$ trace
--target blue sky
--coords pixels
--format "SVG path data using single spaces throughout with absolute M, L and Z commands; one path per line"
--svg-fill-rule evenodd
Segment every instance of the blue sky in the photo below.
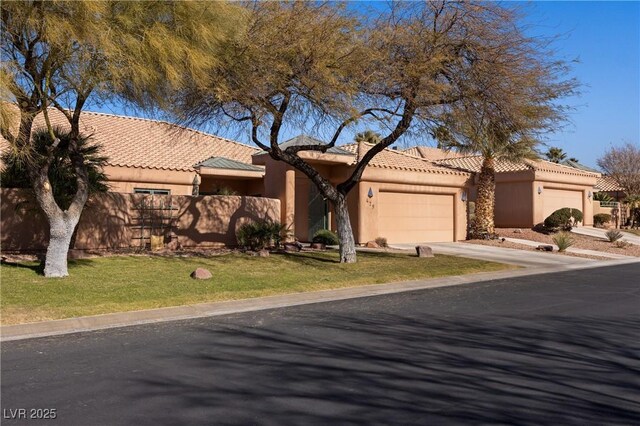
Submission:
M 548 136 L 547 145 L 560 147 L 570 156 L 591 167 L 595 167 L 597 159 L 612 145 L 618 145 L 624 142 L 640 143 L 640 2 L 546 1 L 519 3 L 525 7 L 530 35 L 552 36 L 559 35 L 555 47 L 560 57 L 568 61 L 576 59 L 572 73 L 582 84 L 581 94 L 565 101 L 575 109 L 570 113 L 570 123 L 564 128 Z M 248 133 L 228 132 L 217 127 L 215 133 L 248 143 Z M 115 113 L 123 113 L 119 106 L 104 106 L 96 110 Z M 300 129 L 287 129 L 282 140 L 300 133 Z M 354 132 L 345 133 L 342 142 L 350 142 Z
M 597 159 L 612 145 L 618 145 L 624 142 L 640 143 L 640 2 L 598 2 L 576 1 L 570 2 L 540 1 L 526 5 L 529 14 L 528 22 L 535 26 L 531 30 L 543 35 L 557 34 L 561 35 L 555 46 L 563 58 L 580 60 L 573 67 L 573 74 L 584 85 L 580 96 L 569 99 L 569 104 L 577 109 L 570 114 L 571 123 L 564 129 L 550 136 L 549 145 L 563 148 L 569 155 L 577 158 L 584 164 L 595 167 Z

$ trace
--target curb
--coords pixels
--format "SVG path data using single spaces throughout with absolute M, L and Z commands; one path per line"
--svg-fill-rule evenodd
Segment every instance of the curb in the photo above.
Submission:
M 359 298 L 419 290 L 484 282 L 501 279 L 570 271 L 633 263 L 639 263 L 640 259 L 596 261 L 588 264 L 521 269 L 434 278 L 426 280 L 410 281 L 370 285 L 347 288 L 281 295 L 232 301 L 216 302 L 164 308 L 89 316 L 41 322 L 4 326 L 0 326 L 0 342 L 20 340 L 139 325 L 225 315 L 326 302 Z

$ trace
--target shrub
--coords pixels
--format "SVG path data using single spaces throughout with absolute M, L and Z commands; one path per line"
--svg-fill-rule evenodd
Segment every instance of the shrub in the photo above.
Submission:
M 379 247 L 386 248 L 388 247 L 388 243 L 386 238 L 384 237 L 377 237 L 375 240 Z
M 617 248 L 624 249 L 630 246 L 632 244 L 624 240 L 618 240 L 620 241 L 615 241 L 614 246 Z
M 623 234 L 619 231 L 615 229 L 611 229 L 605 233 L 606 236 L 609 242 L 615 242 L 619 240 L 623 237 Z
M 252 250 L 258 251 L 270 246 L 279 246 L 284 235 L 285 227 L 278 222 L 264 221 L 258 222 L 249 222 L 244 224 L 239 227 L 236 233 L 237 241 L 239 246 Z
M 567 232 L 561 232 L 556 235 L 553 238 L 554 243 L 557 245 L 560 252 L 564 252 L 568 248 L 573 245 L 575 241 L 573 237 Z
M 557 210 L 544 220 L 545 227 L 550 228 L 560 228 L 567 231 L 571 229 L 575 223 L 582 222 L 583 218 L 583 215 L 581 211 L 577 209 L 567 208 L 563 208 L 558 210 Z
M 610 202 L 614 201 L 614 200 L 610 195 L 605 192 L 596 192 L 593 194 L 593 198 L 595 201 L 606 202 Z
M 611 220 L 612 218 L 610 214 L 604 213 L 595 214 L 593 218 L 594 222 L 594 226 L 600 226 L 612 221 Z
M 337 235 L 333 232 L 329 230 L 324 229 L 322 230 L 318 230 L 314 235 L 312 241 L 314 243 L 322 243 L 326 245 L 339 245 L 339 239 Z

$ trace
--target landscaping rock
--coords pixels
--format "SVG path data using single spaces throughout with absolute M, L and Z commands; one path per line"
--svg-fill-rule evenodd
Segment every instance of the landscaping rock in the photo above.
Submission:
M 311 249 L 321 250 L 325 250 L 326 249 L 326 245 L 323 243 L 311 243 L 310 246 Z
M 196 279 L 204 280 L 205 279 L 209 279 L 213 278 L 211 272 L 206 269 L 202 268 L 198 268 L 190 274 L 191 278 Z
M 270 255 L 269 251 L 265 249 L 259 251 L 255 254 L 259 257 L 269 257 Z
M 427 246 L 416 246 L 416 250 L 418 257 L 422 258 L 425 257 L 434 257 L 431 247 Z
M 285 251 L 290 252 L 300 252 L 302 248 L 302 246 L 301 244 L 296 242 L 297 243 L 285 243 L 283 246 Z
M 520 229 L 515 229 L 513 232 L 513 233 L 520 234 L 522 233 L 522 230 Z
M 542 251 L 547 251 L 552 252 L 553 250 L 553 246 L 551 245 L 540 245 L 535 249 Z
M 374 241 L 369 241 L 366 243 L 366 247 L 369 248 L 378 248 L 380 247 L 378 243 Z

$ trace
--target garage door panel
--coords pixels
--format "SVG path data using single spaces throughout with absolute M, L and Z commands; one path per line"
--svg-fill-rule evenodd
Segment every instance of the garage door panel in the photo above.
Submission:
M 543 206 L 544 218 L 546 218 L 556 210 L 567 207 L 578 209 L 583 212 L 583 198 L 582 191 L 563 190 L 557 189 L 545 188 L 543 192 Z
M 404 193 L 386 192 L 380 192 L 378 226 L 380 236 L 385 237 L 391 243 L 440 242 L 448 242 L 453 241 L 454 229 L 454 195 Z

